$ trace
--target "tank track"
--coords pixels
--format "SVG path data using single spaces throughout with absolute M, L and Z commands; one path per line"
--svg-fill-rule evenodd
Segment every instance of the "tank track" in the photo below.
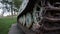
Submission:
M 60 34 L 60 1 L 58 0 L 29 0 L 29 1 L 26 6 L 24 10 L 18 15 L 17 20 L 18 24 L 21 25 L 29 30 L 30 30 L 31 33 L 33 30 L 34 34 L 36 33 L 37 34 Z M 22 27 L 22 29 L 23 29 L 23 28 Z M 26 34 L 27 34 L 27 33 L 26 32 Z

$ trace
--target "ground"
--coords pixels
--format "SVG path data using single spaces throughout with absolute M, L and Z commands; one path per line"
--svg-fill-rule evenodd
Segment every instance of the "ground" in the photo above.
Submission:
M 12 24 L 12 25 L 8 33 L 9 34 L 25 34 L 22 30 L 22 29 L 17 27 L 17 24 Z
M 16 20 L 17 20 L 16 17 L 13 17 L 13 19 L 10 17 L 3 17 L 5 18 L 0 18 L 0 34 L 8 34 L 9 30 L 9 28 L 10 28 L 12 24 L 17 23 Z

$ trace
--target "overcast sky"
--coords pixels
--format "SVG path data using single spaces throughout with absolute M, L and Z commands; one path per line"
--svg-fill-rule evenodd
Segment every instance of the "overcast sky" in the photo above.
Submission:
M 0 3 L 0 15 L 3 10 L 2 9 L 3 5 L 4 4 Z

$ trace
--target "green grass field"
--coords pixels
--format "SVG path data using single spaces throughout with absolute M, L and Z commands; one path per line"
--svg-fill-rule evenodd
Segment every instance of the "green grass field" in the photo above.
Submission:
M 0 18 L 0 34 L 8 34 L 9 30 L 9 29 L 13 23 L 16 23 L 16 17 L 13 18 L 13 19 L 10 17 L 3 17 L 5 18 Z

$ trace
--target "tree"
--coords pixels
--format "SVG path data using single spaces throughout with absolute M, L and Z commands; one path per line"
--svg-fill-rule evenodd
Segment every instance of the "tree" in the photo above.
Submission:
M 19 9 L 22 2 L 22 0 L 13 0 L 13 2 L 16 8 L 17 8 L 16 11 L 17 13 Z M 18 10 L 17 11 L 17 9 L 18 9 Z
M 11 14 L 13 19 L 13 8 L 12 7 L 13 7 L 13 3 L 12 0 L 3 0 L 2 3 L 6 5 L 5 7 L 8 11 L 11 10 Z M 8 8 L 7 4 L 11 5 L 10 8 Z M 11 9 L 10 9 L 11 8 Z M 9 10 L 8 9 L 9 9 Z M 4 12 L 3 13 L 4 13 Z
M 2 16 L 3 17 L 5 11 L 3 10 L 5 9 L 4 4 L 4 0 L 2 2 L 3 7 L 1 8 L 3 9 Z

